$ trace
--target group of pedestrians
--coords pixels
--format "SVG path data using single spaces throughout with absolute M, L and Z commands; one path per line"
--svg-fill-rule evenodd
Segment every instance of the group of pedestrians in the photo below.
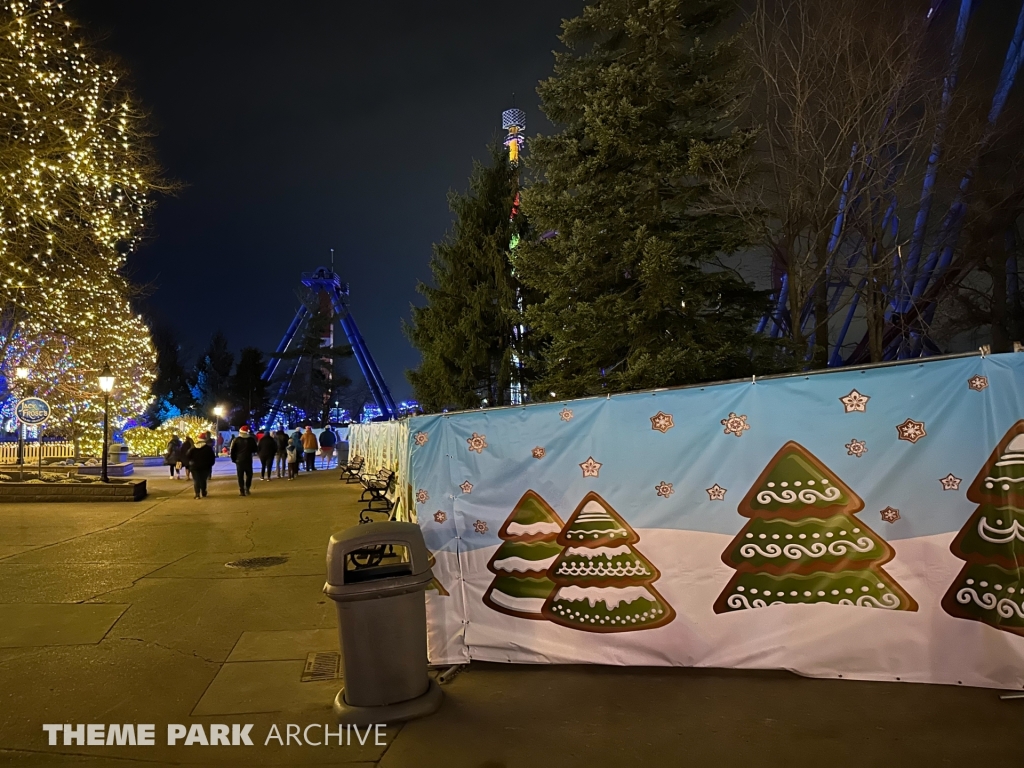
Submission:
M 261 481 L 271 482 L 276 468 L 277 478 L 293 480 L 298 476 L 301 463 L 307 471 L 315 471 L 318 451 L 322 458 L 324 467 L 329 469 L 337 444 L 337 435 L 328 427 L 324 428 L 318 437 L 309 425 L 303 430 L 297 429 L 289 436 L 284 430 L 268 431 L 253 435 L 248 426 L 244 424 L 229 446 L 229 456 L 235 465 L 240 496 L 250 495 L 254 473 L 253 464 L 254 455 L 261 460 Z M 207 485 L 216 459 L 209 432 L 203 432 L 195 443 L 188 436 L 183 443 L 175 434 L 169 442 L 164 457 L 172 478 L 178 479 L 182 470 L 192 479 L 197 499 L 207 497 Z

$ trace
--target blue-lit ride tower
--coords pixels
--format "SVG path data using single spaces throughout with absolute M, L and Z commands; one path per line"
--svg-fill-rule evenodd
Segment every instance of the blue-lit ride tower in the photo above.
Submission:
M 302 274 L 301 282 L 322 302 L 326 302 L 333 313 L 333 320 L 339 321 L 383 420 L 390 420 L 398 417 L 399 411 L 381 372 L 370 353 L 350 311 L 348 304 L 349 288 L 331 268 L 321 267 L 314 271 Z M 270 382 L 311 313 L 309 308 L 304 302 L 299 308 L 280 343 L 270 359 L 262 376 L 263 381 Z M 290 364 L 280 381 L 267 417 L 267 425 L 273 425 L 278 421 L 286 396 L 302 358 L 289 358 Z M 333 343 L 333 332 L 334 324 L 332 320 L 329 343 Z

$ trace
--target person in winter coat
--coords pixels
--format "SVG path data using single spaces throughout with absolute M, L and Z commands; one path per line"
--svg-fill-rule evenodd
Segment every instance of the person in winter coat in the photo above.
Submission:
M 245 496 L 250 494 L 253 475 L 253 455 L 257 453 L 257 444 L 247 425 L 243 425 L 240 429 L 239 434 L 232 441 L 230 449 L 230 459 L 235 463 L 240 495 Z
M 261 481 L 271 481 L 273 475 L 274 461 L 277 451 L 277 442 L 269 431 L 265 431 L 257 441 L 257 450 L 261 463 Z
M 318 446 L 318 441 L 316 436 L 312 431 L 311 427 L 307 425 L 301 437 L 301 441 L 305 462 L 305 469 L 308 471 L 315 471 L 315 459 Z
M 277 477 L 282 479 L 285 475 L 287 460 L 287 449 L 289 442 L 288 437 L 283 429 L 279 429 L 274 435 L 275 442 L 277 447 L 276 458 Z
M 177 435 L 172 434 L 171 438 L 166 447 L 164 457 L 165 464 L 169 466 L 170 476 L 173 480 L 177 478 L 177 474 L 180 470 L 181 456 L 181 442 Z
M 302 438 L 302 433 L 297 427 L 296 429 L 289 438 L 291 445 L 295 447 L 299 460 L 301 461 L 303 455 Z
M 336 435 L 329 426 L 325 426 L 319 437 L 320 452 L 324 463 L 322 468 L 329 469 L 332 461 L 337 441 Z
M 180 448 L 180 459 L 186 474 L 186 480 L 191 479 L 191 474 L 188 459 L 189 451 L 194 447 L 195 443 L 191 437 L 192 436 L 186 436 Z
M 286 453 L 288 465 L 288 480 L 294 480 L 299 471 L 299 464 L 300 450 L 289 440 L 286 450 Z
M 209 433 L 202 433 L 196 443 L 187 453 L 186 461 L 191 473 L 196 499 L 207 497 L 208 484 L 216 458 L 213 448 L 208 441 Z

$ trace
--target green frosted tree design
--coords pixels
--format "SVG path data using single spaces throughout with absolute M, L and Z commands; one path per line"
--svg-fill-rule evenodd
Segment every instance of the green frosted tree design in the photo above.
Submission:
M 894 558 L 894 549 L 853 515 L 863 509 L 863 501 L 819 460 L 800 444 L 790 441 L 779 450 L 738 506 L 740 514 L 751 518 L 723 554 L 722 560 L 737 572 L 713 605 L 716 613 L 777 605 L 823 603 L 915 611 L 917 604 L 880 566 Z
M 1024 635 L 1024 586 L 1022 576 L 1024 565 L 1024 419 L 1014 424 L 1002 439 L 967 491 L 968 500 L 979 505 L 951 544 L 951 552 L 966 563 L 942 599 L 942 607 L 950 616 L 982 622 L 996 629 Z
M 555 586 L 547 575 L 548 569 L 563 549 L 555 540 L 564 523 L 555 511 L 535 491 L 527 490 L 497 533 L 503 542 L 490 560 L 487 567 L 495 576 L 482 601 L 493 610 L 526 619 L 543 619 L 541 608 Z

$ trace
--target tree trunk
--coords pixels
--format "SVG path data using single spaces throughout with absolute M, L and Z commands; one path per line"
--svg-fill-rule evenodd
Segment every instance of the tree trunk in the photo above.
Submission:
M 992 285 L 991 310 L 991 346 L 994 353 L 1012 351 L 1012 346 L 1007 327 L 1007 286 L 1005 258 L 999 249 L 990 244 L 990 254 L 988 262 Z

